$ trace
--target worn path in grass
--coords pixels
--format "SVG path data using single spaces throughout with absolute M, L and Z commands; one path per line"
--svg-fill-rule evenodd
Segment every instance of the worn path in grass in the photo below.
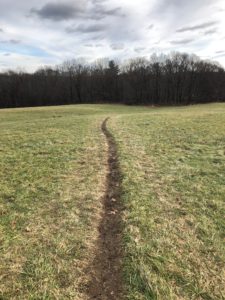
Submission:
M 103 121 L 101 129 L 106 138 L 108 146 L 108 172 L 106 180 L 106 189 L 105 194 L 102 200 L 103 204 L 103 209 L 101 219 L 99 226 L 99 236 L 96 244 L 95 255 L 94 259 L 88 270 L 91 276 L 89 285 L 88 286 L 88 297 L 91 299 L 97 299 L 101 300 L 108 299 L 121 299 L 123 291 L 122 284 L 122 266 L 121 259 L 123 255 L 122 253 L 121 236 L 121 205 L 120 201 L 121 189 L 121 177 L 117 153 L 117 147 L 114 138 L 108 130 L 107 125 L 108 118 Z
M 225 164 L 224 145 L 225 103 L 183 107 L 152 108 L 115 105 L 86 105 L 0 110 L 0 290 L 0 299 L 72 299 L 76 300 L 99 299 L 122 299 L 125 290 L 127 300 L 171 300 L 184 299 L 225 300 L 224 268 L 225 264 L 224 237 L 224 199 L 225 189 L 224 180 Z M 109 122 L 101 123 L 106 116 L 112 117 Z M 121 273 L 123 277 L 124 291 L 122 287 Z M 123 271 L 120 265 L 123 259 Z

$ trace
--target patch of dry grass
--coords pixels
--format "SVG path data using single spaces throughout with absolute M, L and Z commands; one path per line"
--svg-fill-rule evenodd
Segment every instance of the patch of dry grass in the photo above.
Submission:
M 85 283 L 87 279 L 84 273 L 85 266 L 92 257 L 92 245 L 97 234 L 97 224 L 101 207 L 100 200 L 104 192 L 106 155 L 105 139 L 100 130 L 102 118 L 94 115 L 90 116 L 90 111 L 77 107 L 68 112 L 67 108 L 59 110 L 60 116 L 56 117 L 55 108 L 1 111 L 2 120 L 1 125 L 1 145 L 0 204 L 1 221 L 0 294 L 1 299 L 79 299 L 84 298 Z
M 161 108 L 127 107 L 119 105 L 84 105 L 41 108 L 9 109 L 0 111 L 0 289 L 0 299 L 86 299 L 86 285 L 89 279 L 85 271 L 96 254 L 96 240 L 99 234 L 97 229 L 102 213 L 101 198 L 104 193 L 107 168 L 107 145 L 100 128 L 102 121 L 111 115 L 108 125 L 118 145 L 119 161 L 123 177 L 121 198 L 125 207 L 123 218 L 125 257 L 124 266 L 125 282 L 128 292 L 127 299 L 143 300 L 148 299 L 224 299 L 224 203 L 224 189 L 225 159 L 224 153 L 225 111 L 224 103 L 180 108 Z
M 125 115 L 113 118 L 110 122 L 111 127 L 118 144 L 120 156 L 120 162 L 123 174 L 123 197 L 126 207 L 124 215 L 126 254 L 125 271 L 129 292 L 128 299 L 224 299 L 225 292 L 224 271 L 225 258 L 224 253 L 224 203 L 225 187 L 224 183 L 225 175 L 224 135 L 225 129 L 225 106 L 220 104 L 180 108 L 166 108 L 155 110 L 143 114 Z

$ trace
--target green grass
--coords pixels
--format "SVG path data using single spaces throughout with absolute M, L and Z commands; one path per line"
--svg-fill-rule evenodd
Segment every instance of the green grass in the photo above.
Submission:
M 1 121 L 0 126 L 0 212 L 1 219 L 0 236 L 0 298 L 7 299 L 79 299 L 83 282 L 80 283 L 83 267 L 87 254 L 87 250 L 92 234 L 92 222 L 94 222 L 94 213 L 99 207 L 99 199 L 103 191 L 105 171 L 102 165 L 106 157 L 104 140 L 99 129 L 101 124 L 101 118 L 92 114 L 92 109 L 87 107 L 79 108 L 62 107 L 60 108 L 46 108 L 5 110 L 0 112 Z
M 224 243 L 225 147 L 225 104 L 219 104 L 174 108 L 127 107 L 119 105 L 83 105 L 41 108 L 9 109 L 0 111 L 0 290 L 0 299 L 85 299 L 85 285 L 87 278 L 84 267 L 91 261 L 93 240 L 97 234 L 97 227 L 107 168 L 107 147 L 100 126 L 105 117 L 111 116 L 107 126 L 113 134 L 118 146 L 119 158 L 123 179 L 122 183 L 124 208 L 124 283 L 127 288 L 127 299 L 141 300 L 146 299 L 224 299 L 225 290 L 224 273 L 225 254 Z
M 218 104 L 183 108 L 157 109 L 151 113 L 128 116 L 119 116 L 111 120 L 110 125 L 118 143 L 123 179 L 123 199 L 126 207 L 124 215 L 126 250 L 125 272 L 129 290 L 128 299 L 224 299 L 225 292 L 224 269 L 225 256 L 224 239 L 224 234 L 225 156 L 225 105 Z

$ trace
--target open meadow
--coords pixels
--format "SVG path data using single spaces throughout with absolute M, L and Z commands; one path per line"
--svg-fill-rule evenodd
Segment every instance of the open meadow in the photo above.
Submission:
M 224 220 L 225 180 L 225 103 L 181 107 L 143 107 L 116 105 L 74 105 L 53 107 L 8 109 L 0 110 L 0 299 L 107 299 L 102 289 L 107 289 L 112 299 L 144 300 L 151 299 L 194 299 L 217 300 L 225 299 L 225 224 Z M 120 283 L 110 282 L 109 271 L 114 276 L 121 276 Z M 92 285 L 96 281 L 96 291 Z M 117 252 L 112 253 L 114 247 Z

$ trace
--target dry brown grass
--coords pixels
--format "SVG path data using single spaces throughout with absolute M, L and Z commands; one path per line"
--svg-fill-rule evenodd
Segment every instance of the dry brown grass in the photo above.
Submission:
M 29 183 L 24 190 L 20 190 L 12 194 L 14 198 L 13 204 L 6 202 L 6 194 L 1 199 L 1 214 L 5 216 L 1 228 L 1 244 L 0 295 L 5 299 L 86 299 L 86 284 L 89 277 L 84 273 L 86 267 L 91 261 L 95 255 L 93 246 L 98 236 L 97 228 L 102 208 L 100 201 L 105 191 L 105 180 L 107 168 L 107 150 L 104 137 L 100 129 L 102 117 L 91 117 L 87 125 L 84 118 L 70 120 L 65 124 L 66 118 L 54 124 L 49 116 L 39 129 L 42 134 L 38 135 L 39 139 L 34 142 L 38 143 L 49 142 L 49 139 L 55 141 L 53 153 L 48 149 L 40 149 L 37 144 L 38 151 L 44 159 L 42 165 L 37 159 L 36 151 L 29 151 L 29 155 L 33 165 L 33 169 L 29 171 Z M 32 115 L 32 111 L 28 115 L 26 113 L 24 122 L 19 121 L 16 127 L 20 129 L 19 140 L 14 139 L 13 143 L 17 143 L 17 153 L 11 152 L 17 166 L 18 173 L 23 177 L 23 168 L 27 163 L 21 154 L 19 148 L 29 143 L 30 135 L 22 131 L 26 129 L 25 123 Z M 20 193 L 26 194 L 29 188 L 31 195 L 24 203 Z M 2 183 L 4 191 L 11 188 L 15 182 L 8 182 L 6 187 L 4 180 Z M 4 161 L 5 171 L 15 172 L 10 168 L 10 162 Z M 56 155 L 57 162 L 51 163 L 52 155 Z M 34 179 L 38 168 L 39 175 L 38 182 Z M 42 130 L 49 124 L 49 130 L 45 128 L 46 134 Z M 33 142 L 29 145 L 34 148 L 35 144 Z M 20 176 L 15 178 L 20 182 Z M 39 188 L 41 182 L 43 190 Z M 76 109 L 74 114 L 76 118 Z
M 224 104 L 175 108 L 154 109 L 106 105 L 87 105 L 63 107 L 18 109 L 0 111 L 0 252 L 0 299 L 88 299 L 87 288 L 90 278 L 87 269 L 94 261 L 98 250 L 99 236 L 98 227 L 102 220 L 103 207 L 101 200 L 106 191 L 105 187 L 107 167 L 107 146 L 105 138 L 100 130 L 102 120 L 111 115 L 108 127 L 112 132 L 117 143 L 122 174 L 122 201 L 126 208 L 123 212 L 125 256 L 124 261 L 125 281 L 128 292 L 127 299 L 142 300 L 147 299 L 192 299 L 219 300 L 224 299 L 224 192 L 224 131 L 225 113 Z
M 185 108 L 163 108 L 148 113 L 129 116 L 125 115 L 111 119 L 110 124 L 113 133 L 117 139 L 119 150 L 119 157 L 123 174 L 123 197 L 126 207 L 124 218 L 125 229 L 126 253 L 125 269 L 127 278 L 127 285 L 129 290 L 128 299 L 196 299 L 219 300 L 224 299 L 225 288 L 224 225 L 224 170 L 225 160 L 224 151 L 225 109 L 223 104 L 196 106 Z

